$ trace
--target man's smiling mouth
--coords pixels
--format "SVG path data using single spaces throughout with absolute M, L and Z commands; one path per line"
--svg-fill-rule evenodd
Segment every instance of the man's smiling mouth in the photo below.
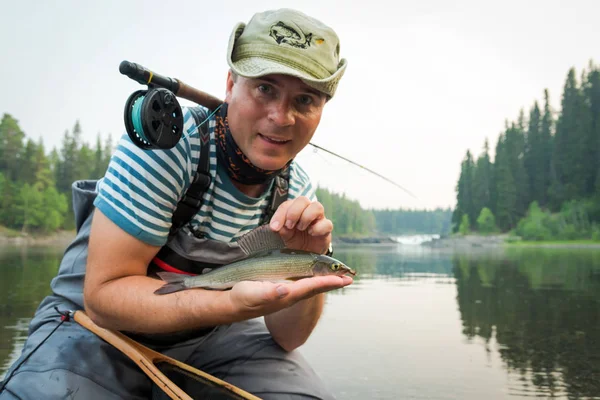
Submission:
M 274 137 L 270 137 L 259 133 L 258 135 L 263 139 L 271 143 L 278 144 L 284 144 L 289 142 L 292 140 L 286 139 L 282 139 Z

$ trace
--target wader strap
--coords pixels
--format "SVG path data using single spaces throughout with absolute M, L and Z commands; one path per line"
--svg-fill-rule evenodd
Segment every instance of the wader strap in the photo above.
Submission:
M 261 224 L 269 223 L 272 217 L 277 209 L 283 202 L 287 200 L 288 195 L 289 183 L 289 167 L 275 177 L 275 184 L 274 186 L 270 204 L 267 207 L 262 217 Z
M 199 130 L 201 145 L 199 161 L 197 171 L 187 191 L 179 202 L 172 218 L 172 224 L 169 235 L 170 238 L 174 236 L 177 231 L 192 219 L 201 207 L 203 194 L 209 187 L 211 183 L 209 149 L 210 151 L 209 138 L 209 130 L 207 124 L 203 123 L 207 117 L 206 111 L 198 107 L 189 108 L 189 109 Z
M 150 264 L 150 272 L 164 271 L 190 275 L 198 275 L 204 273 L 206 269 L 214 269 L 220 267 L 222 264 L 197 261 L 181 256 L 167 246 L 163 246 L 154 258 Z

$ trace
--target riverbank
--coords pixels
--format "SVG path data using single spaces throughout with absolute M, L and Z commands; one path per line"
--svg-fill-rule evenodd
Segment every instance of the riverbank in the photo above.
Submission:
M 392 238 L 387 236 L 356 236 L 334 235 L 332 239 L 332 245 L 347 244 L 396 244 L 399 243 Z
M 64 230 L 55 232 L 50 234 L 44 234 L 28 233 L 12 230 L 8 228 L 0 226 L 0 246 L 66 246 L 75 236 L 75 231 L 68 231 Z
M 600 248 L 600 242 L 591 240 L 572 240 L 570 241 L 564 240 L 562 241 L 541 241 L 537 242 L 533 241 L 513 241 L 506 243 L 506 246 L 513 247 L 537 247 L 560 248 Z
M 600 248 L 600 242 L 589 240 L 574 240 L 570 241 L 566 240 L 558 241 L 524 241 L 512 236 L 508 234 L 486 235 L 474 235 L 454 235 L 437 239 L 422 243 L 423 246 L 435 249 L 472 250 L 492 248 L 529 247 L 564 248 Z
M 421 245 L 427 247 L 434 249 L 446 249 L 463 250 L 501 247 L 507 243 L 509 236 L 508 234 L 501 234 L 499 235 L 456 235 L 443 237 L 422 243 Z

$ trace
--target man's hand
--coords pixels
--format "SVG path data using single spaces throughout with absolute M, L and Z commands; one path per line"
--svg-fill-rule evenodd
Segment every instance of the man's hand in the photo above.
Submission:
M 290 351 L 302 345 L 308 338 L 319 320 L 324 304 L 325 292 L 347 286 L 353 282 L 352 278 L 345 276 L 320 276 L 303 279 L 288 285 L 278 285 L 265 283 L 269 289 L 263 292 L 265 297 L 257 296 L 255 290 L 258 286 L 242 283 L 233 288 L 231 295 L 232 302 L 245 305 L 245 309 L 263 308 L 273 306 L 273 311 L 265 316 L 266 325 L 275 341 L 285 350 Z M 279 233 L 288 248 L 308 251 L 320 254 L 326 253 L 331 242 L 333 223 L 325 217 L 323 205 L 317 201 L 312 202 L 306 197 L 300 197 L 282 203 L 273 215 L 270 225 L 271 229 Z M 283 293 L 278 299 L 278 291 Z M 279 308 L 285 303 L 285 308 Z
M 228 292 L 232 313 L 243 319 L 253 318 L 264 315 L 266 325 L 274 340 L 286 351 L 291 351 L 300 346 L 307 340 L 315 327 L 321 315 L 325 299 L 325 292 L 341 288 L 352 283 L 352 278 L 345 276 L 330 276 L 318 276 L 302 279 L 289 284 L 281 283 L 243 281 L 238 283 Z
M 265 281 L 258 282 L 252 281 L 243 281 L 236 284 L 229 293 L 231 303 L 235 313 L 239 313 L 245 318 L 252 318 L 272 313 L 288 307 L 302 300 L 310 298 L 318 294 L 341 288 L 350 284 L 353 282 L 352 278 L 345 276 L 332 276 L 318 276 L 309 278 L 301 279 L 297 281 L 288 283 L 276 283 Z
M 312 202 L 306 197 L 302 196 L 292 200 L 288 200 L 282 203 L 278 208 L 271 219 L 270 226 L 273 231 L 279 232 L 285 243 L 288 248 L 308 251 L 320 254 L 324 254 L 329 247 L 331 240 L 331 234 L 333 229 L 333 225 L 331 221 L 325 217 L 323 205 L 317 201 Z

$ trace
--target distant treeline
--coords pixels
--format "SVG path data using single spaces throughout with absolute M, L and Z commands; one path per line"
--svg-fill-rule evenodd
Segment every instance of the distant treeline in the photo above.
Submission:
M 76 122 L 71 132 L 65 131 L 60 149 L 53 148 L 47 155 L 42 138 L 37 142 L 26 138 L 16 119 L 8 114 L 4 114 L 0 123 L 0 225 L 26 232 L 51 232 L 61 228 L 71 229 L 74 225 L 71 201 L 71 185 L 75 180 L 82 179 L 99 178 L 104 174 L 112 153 L 112 145 L 110 135 L 103 143 L 99 134 L 93 147 L 82 141 L 80 123 Z
M 332 220 L 336 235 L 369 235 L 374 234 L 391 235 L 414 234 L 446 234 L 451 230 L 452 209 L 420 210 L 398 209 L 393 210 L 363 209 L 357 201 L 349 199 L 343 194 L 337 194 L 319 187 L 316 192 L 319 200 L 324 206 L 326 215 Z
M 382 210 L 373 210 L 375 217 L 377 230 L 382 233 L 394 235 L 409 234 L 439 234 L 443 235 L 449 233 L 451 228 L 452 209 L 444 209 L 438 208 L 434 210 L 412 210 L 408 209 Z
M 516 121 L 506 122 L 504 130 L 497 139 L 494 162 L 490 160 L 488 140 L 484 143 L 482 152 L 476 159 L 469 150 L 462 162 L 460 176 L 456 187 L 457 204 L 452 217 L 453 231 L 467 232 L 472 229 L 487 232 L 498 231 L 507 232 L 512 230 L 526 239 L 535 240 L 591 238 L 600 239 L 600 113 L 600 68 L 590 62 L 589 69 L 582 71 L 579 80 L 575 68 L 569 69 L 564 86 L 560 110 L 553 110 L 550 105 L 548 89 L 544 91 L 544 103 L 541 107 L 536 100 L 530 108 L 528 116 L 522 109 Z

